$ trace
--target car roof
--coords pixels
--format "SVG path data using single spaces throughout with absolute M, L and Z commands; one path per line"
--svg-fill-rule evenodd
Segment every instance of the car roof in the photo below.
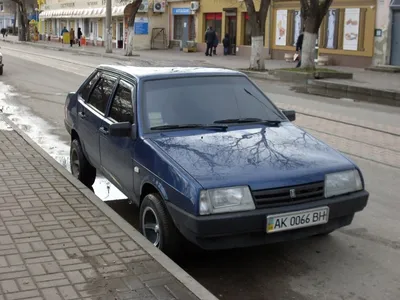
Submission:
M 97 68 L 99 69 L 119 73 L 123 73 L 126 75 L 135 77 L 139 79 L 156 79 L 176 77 L 182 77 L 186 75 L 195 76 L 235 75 L 245 75 L 238 71 L 228 69 L 218 68 L 196 67 L 138 67 L 132 66 L 110 65 L 101 65 Z

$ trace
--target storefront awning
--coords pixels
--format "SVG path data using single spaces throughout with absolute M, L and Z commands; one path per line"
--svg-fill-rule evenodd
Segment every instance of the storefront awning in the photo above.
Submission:
M 69 10 L 71 9 L 65 10 L 61 9 L 55 10 L 51 10 L 43 11 L 39 16 L 40 19 L 63 18 L 61 19 L 70 18 L 101 18 L 106 16 L 106 8 L 87 8 L 85 9 L 77 9 Z M 124 10 L 126 6 L 118 6 L 112 8 L 112 16 L 124 16 Z

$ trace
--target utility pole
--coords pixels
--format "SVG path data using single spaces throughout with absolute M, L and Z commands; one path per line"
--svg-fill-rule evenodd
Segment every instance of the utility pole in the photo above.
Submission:
M 112 53 L 112 0 L 107 0 L 106 5 L 106 53 Z

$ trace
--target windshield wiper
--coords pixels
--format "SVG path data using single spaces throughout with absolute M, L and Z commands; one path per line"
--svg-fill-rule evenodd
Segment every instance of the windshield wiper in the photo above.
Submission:
M 243 123 L 259 123 L 269 125 L 277 125 L 281 123 L 281 121 L 279 120 L 263 120 L 259 118 L 238 118 L 234 119 L 227 119 L 214 121 L 215 124 L 224 124 Z
M 162 130 L 175 129 L 194 128 L 205 128 L 226 130 L 228 126 L 224 125 L 208 124 L 177 124 L 173 125 L 163 125 L 151 127 L 150 130 Z

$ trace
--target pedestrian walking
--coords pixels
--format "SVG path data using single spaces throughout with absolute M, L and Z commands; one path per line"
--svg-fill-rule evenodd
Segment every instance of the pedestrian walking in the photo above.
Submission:
M 303 30 L 302 32 L 298 37 L 296 44 L 296 53 L 299 57 L 298 64 L 297 63 L 296 68 L 299 68 L 301 65 L 301 60 L 302 52 L 301 54 L 302 48 L 302 47 L 304 36 L 304 32 L 305 28 L 303 26 Z
M 212 50 L 214 43 L 215 37 L 216 39 L 215 32 L 211 26 L 210 26 L 206 33 L 205 34 L 205 39 L 207 46 L 205 54 L 207 56 L 212 56 Z
M 64 33 L 68 33 L 68 31 L 66 27 L 64 27 L 61 32 L 60 34 L 61 36 L 61 42 L 63 43 L 64 40 L 63 39 Z
M 73 28 L 71 28 L 70 33 L 70 46 L 72 47 L 75 41 L 75 33 Z
M 219 38 L 217 32 L 215 32 L 215 37 L 213 45 L 213 54 L 216 55 L 216 50 L 218 46 L 219 42 Z
M 79 29 L 78 27 L 78 34 L 77 32 L 78 40 L 78 45 L 80 48 L 81 44 L 81 38 L 83 34 L 80 27 Z
M 2 28 L 1 31 L 2 36 L 3 34 L 3 40 L 7 34 L 7 29 L 6 28 Z
M 225 56 L 228 55 L 230 44 L 229 34 L 227 33 L 226 33 L 224 38 L 222 42 L 223 44 L 224 50 L 224 54 Z

